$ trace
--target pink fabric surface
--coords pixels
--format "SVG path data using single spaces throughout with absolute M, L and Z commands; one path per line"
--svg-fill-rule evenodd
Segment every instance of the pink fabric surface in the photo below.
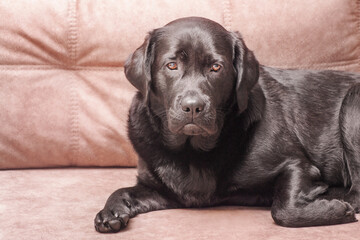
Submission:
M 136 162 L 136 156 L 127 138 L 127 124 L 128 108 L 135 90 L 125 79 L 122 69 L 114 69 L 96 70 L 88 69 L 73 71 L 61 69 L 43 69 L 25 68 L 21 70 L 17 68 L 0 71 L 3 79 L 0 79 L 0 107 L 2 127 L 0 131 L 0 168 L 25 168 L 67 166 L 134 166 Z
M 72 166 L 136 166 L 136 156 L 126 136 L 126 125 L 128 108 L 135 90 L 124 77 L 123 66 L 126 59 L 142 42 L 147 32 L 179 17 L 192 16 L 203 16 L 223 24 L 227 29 L 240 32 L 261 63 L 270 66 L 344 70 L 360 72 L 360 1 L 344 0 L 313 1 L 307 0 L 279 1 L 275 0 L 237 1 L 233 0 L 169 1 L 110 1 L 90 0 L 86 1 L 66 0 L 53 1 L 43 0 L 5 0 L 0 2 L 0 169 Z M 135 181 L 136 169 L 87 169 L 5 170 L 0 173 L 0 239 L 246 239 L 358 239 L 359 223 L 343 225 L 295 229 L 283 228 L 274 224 L 268 209 L 259 208 L 227 207 L 207 209 L 184 209 L 153 212 L 141 215 L 131 220 L 128 229 L 118 234 L 102 235 L 94 230 L 93 219 L 111 193 L 117 188 L 131 186 Z
M 116 188 L 132 186 L 135 182 L 136 169 L 127 169 L 107 168 L 103 169 L 54 169 L 32 170 L 8 170 L 0 172 L 0 202 L 0 239 L 12 240 L 29 239 L 121 239 L 147 240 L 152 239 L 169 239 L 173 240 L 194 239 L 230 240 L 235 239 L 251 240 L 258 239 L 287 239 L 298 240 L 302 239 L 323 240 L 359 240 L 360 222 L 343 225 L 303 228 L 295 229 L 282 227 L 275 225 L 267 208 L 251 208 L 234 206 L 199 209 L 188 209 L 166 210 L 142 214 L 130 220 L 127 230 L 114 234 L 101 234 L 95 231 L 93 221 L 95 215 L 103 206 L 107 198 Z
M 239 1 L 232 0 L 170 1 L 161 0 L 153 1 L 109 1 L 91 0 L 87 1 L 67 0 L 54 1 L 40 0 L 29 1 L 23 0 L 14 1 L 6 0 L 0 3 L 0 169 L 49 167 L 60 166 L 136 166 L 136 156 L 128 140 L 126 132 L 126 124 L 129 105 L 135 90 L 124 77 L 123 66 L 126 59 L 142 42 L 147 32 L 179 17 L 192 16 L 200 16 L 212 19 L 224 25 L 227 29 L 241 32 L 249 46 L 262 64 L 272 66 L 346 70 L 360 72 L 360 2 L 351 0 L 330 0 L 326 1 L 296 0 L 284 2 L 275 0 Z
M 333 0 L 321 1 L 314 1 L 310 0 L 296 1 L 256 0 L 258 1 L 233 1 L 232 28 L 241 29 L 249 48 L 254 49 L 257 57 L 262 64 L 284 68 L 293 68 L 328 69 L 354 71 L 360 71 L 360 43 L 359 39 L 360 27 L 360 1 L 354 1 Z

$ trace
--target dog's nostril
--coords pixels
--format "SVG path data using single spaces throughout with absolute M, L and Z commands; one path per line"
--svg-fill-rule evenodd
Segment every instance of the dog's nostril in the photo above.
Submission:
M 196 96 L 188 95 L 181 100 L 181 107 L 184 112 L 193 116 L 200 114 L 203 110 L 205 106 L 205 103 L 200 97 Z

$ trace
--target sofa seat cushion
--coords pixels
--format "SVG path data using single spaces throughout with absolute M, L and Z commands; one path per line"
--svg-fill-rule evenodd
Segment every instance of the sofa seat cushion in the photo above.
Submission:
M 146 213 L 137 216 L 131 220 L 127 229 L 115 234 L 101 234 L 95 231 L 93 224 L 93 220 L 96 214 L 103 206 L 107 198 L 116 188 L 133 186 L 136 181 L 136 169 L 130 168 L 69 168 L 65 169 L 11 170 L 5 170 L 0 172 L 0 224 L 0 239 L 147 239 L 222 239 L 241 239 L 245 240 L 262 239 L 312 239 L 316 240 L 341 239 L 352 240 L 359 239 L 358 232 L 360 222 L 342 225 L 302 228 L 286 228 L 275 225 L 268 208 L 252 208 L 236 206 L 196 209 L 186 209 L 166 210 Z

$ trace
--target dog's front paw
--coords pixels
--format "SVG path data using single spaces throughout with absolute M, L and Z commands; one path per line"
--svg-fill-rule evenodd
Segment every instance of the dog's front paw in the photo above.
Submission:
M 345 197 L 345 201 L 349 202 L 354 209 L 355 209 L 356 213 L 359 213 L 360 211 L 360 193 L 357 191 L 352 191 L 348 193 Z
M 94 221 L 95 227 L 95 228 L 98 232 L 105 233 L 117 232 L 126 227 L 130 218 L 129 214 L 123 212 L 117 211 L 112 211 L 108 209 L 105 208 L 99 212 L 96 216 Z
M 348 223 L 355 222 L 357 221 L 354 208 L 352 207 L 350 203 L 335 199 L 329 202 L 330 210 L 331 214 L 335 217 L 336 217 L 341 220 L 340 221 L 339 223 Z M 335 224 L 338 224 L 338 222 L 335 222 Z

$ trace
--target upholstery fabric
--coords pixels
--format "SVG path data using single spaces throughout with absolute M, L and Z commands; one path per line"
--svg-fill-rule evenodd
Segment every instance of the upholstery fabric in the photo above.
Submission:
M 229 30 L 241 32 L 249 48 L 253 49 L 260 62 L 265 65 L 288 68 L 332 69 L 354 71 L 360 71 L 360 1 L 350 0 L 335 0 L 319 1 L 303 0 L 279 1 L 275 0 L 237 1 L 230 0 L 170 1 L 165 0 L 149 1 L 136 0 L 132 1 L 70 0 L 49 1 L 45 0 L 19 1 L 3 0 L 0 4 L 0 168 L 5 169 L 74 166 L 136 166 L 136 156 L 127 138 L 126 125 L 129 105 L 136 90 L 124 78 L 123 66 L 126 59 L 142 42 L 147 32 L 179 17 L 192 16 L 203 16 L 214 20 L 222 24 Z
M 93 220 L 96 214 L 103 206 L 108 196 L 118 187 L 128 187 L 135 183 L 136 169 L 99 168 L 95 169 L 64 169 L 16 170 L 7 170 L 0 173 L 0 182 L 5 183 L 0 185 L 0 239 L 13 240 L 25 240 L 51 239 L 62 240 L 77 239 L 96 240 L 105 239 L 148 240 L 153 239 L 182 240 L 186 239 L 191 240 L 258 240 L 262 239 L 271 240 L 359 240 L 360 222 L 342 225 L 302 228 L 286 228 L 276 225 L 271 217 L 270 210 L 266 208 L 250 208 L 234 206 L 198 209 L 187 209 L 165 210 L 141 214 L 130 220 L 128 228 L 121 232 L 114 234 L 101 234 L 95 231 L 93 224 Z
M 95 215 L 103 206 L 108 196 L 117 188 L 133 186 L 137 170 L 130 168 L 65 168 L 71 166 L 93 167 L 110 166 L 136 166 L 136 156 L 128 140 L 126 129 L 128 109 L 135 90 L 126 80 L 123 67 L 127 57 L 140 45 L 148 32 L 180 17 L 191 16 L 203 16 L 219 22 L 229 30 L 241 32 L 249 48 L 253 50 L 261 64 L 275 67 L 343 70 L 360 72 L 360 0 L 328 0 L 324 1 L 298 0 L 281 1 L 275 0 L 220 0 L 179 1 L 159 0 L 153 1 L 131 0 L 31 0 L 1 0 L 0 6 L 0 169 L 19 169 L 0 170 L 0 239 L 172 239 L 270 239 L 359 240 L 359 222 L 343 225 L 295 229 L 285 228 L 275 225 L 267 208 L 224 207 L 200 209 L 182 209 L 158 211 L 140 215 L 132 219 L 128 228 L 119 234 L 99 234 L 94 230 L 93 221 Z M 24 169 L 57 167 L 53 169 Z

